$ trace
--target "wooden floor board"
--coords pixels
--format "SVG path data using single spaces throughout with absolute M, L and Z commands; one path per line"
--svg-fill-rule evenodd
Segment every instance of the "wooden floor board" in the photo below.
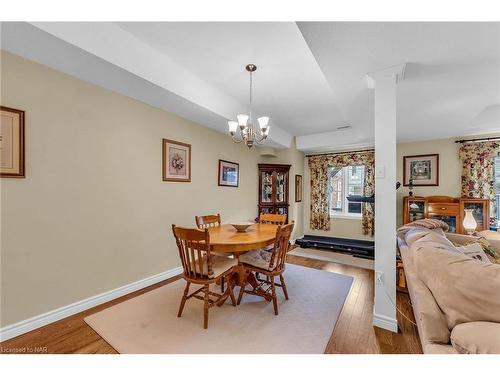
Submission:
M 374 277 L 373 270 L 366 269 L 296 256 L 288 255 L 287 262 L 294 264 L 351 276 L 354 278 L 351 290 L 324 353 L 347 353 L 352 354 L 361 353 L 423 353 L 416 328 L 398 312 L 398 321 L 401 329 L 401 333 L 394 333 L 372 326 L 374 289 Z M 85 317 L 139 295 L 177 280 L 178 276 L 82 312 L 23 335 L 4 342 L 0 344 L 0 352 L 5 353 L 12 349 L 33 348 L 41 352 L 54 353 L 93 353 L 104 354 L 117 353 L 114 349 L 84 322 Z M 411 305 L 407 294 L 398 293 L 397 300 L 398 308 L 409 318 L 414 320 Z

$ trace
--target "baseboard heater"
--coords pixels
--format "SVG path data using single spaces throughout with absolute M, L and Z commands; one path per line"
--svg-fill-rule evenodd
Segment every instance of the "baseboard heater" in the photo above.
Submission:
M 370 241 L 350 239 L 331 237 L 310 235 L 306 235 L 294 242 L 302 248 L 317 248 L 337 252 L 348 253 L 356 257 L 368 259 L 374 259 L 374 242 Z

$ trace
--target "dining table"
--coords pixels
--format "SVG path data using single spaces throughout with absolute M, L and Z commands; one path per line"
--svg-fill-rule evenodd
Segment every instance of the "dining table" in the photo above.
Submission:
M 278 225 L 257 223 L 251 225 L 244 232 L 239 232 L 230 224 L 222 224 L 219 226 L 208 228 L 210 239 L 211 250 L 215 253 L 232 254 L 235 258 L 239 259 L 240 255 L 244 254 L 250 251 L 264 248 L 275 242 Z M 234 267 L 235 275 L 235 282 L 243 287 L 246 283 L 248 278 L 255 277 L 251 274 L 247 275 L 245 268 L 238 261 L 238 265 Z M 229 295 L 229 288 L 225 292 L 225 298 L 222 299 L 220 304 L 223 304 Z

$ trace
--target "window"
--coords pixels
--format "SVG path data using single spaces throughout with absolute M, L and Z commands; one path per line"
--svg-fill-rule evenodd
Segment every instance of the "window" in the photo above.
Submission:
M 328 169 L 329 197 L 330 216 L 361 217 L 362 211 L 362 203 L 358 202 L 349 202 L 346 198 L 350 195 L 363 195 L 364 170 L 364 166 L 350 166 L 341 168 L 332 167 Z
M 495 220 L 496 218 L 497 223 L 500 223 L 500 156 L 498 156 L 494 158 L 494 179 L 495 199 L 496 211 L 496 215 Z

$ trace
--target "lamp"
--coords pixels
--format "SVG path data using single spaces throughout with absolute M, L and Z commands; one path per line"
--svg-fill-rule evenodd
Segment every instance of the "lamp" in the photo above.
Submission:
M 463 222 L 463 226 L 465 230 L 468 235 L 472 235 L 477 227 L 477 223 L 472 213 L 474 211 L 471 209 L 465 209 L 465 216 Z

